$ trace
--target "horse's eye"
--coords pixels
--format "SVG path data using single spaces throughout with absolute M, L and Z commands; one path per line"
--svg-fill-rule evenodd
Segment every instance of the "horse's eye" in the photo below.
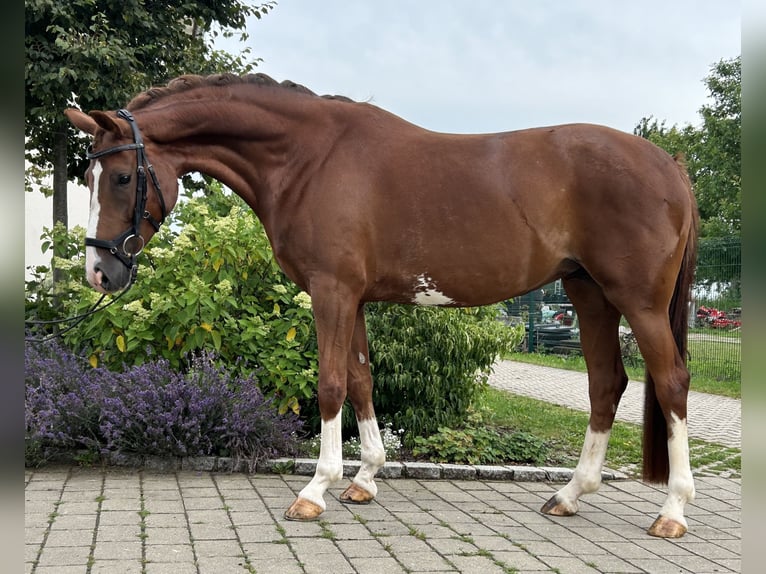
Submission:
M 130 182 L 131 178 L 132 177 L 128 174 L 120 174 L 118 178 L 118 183 L 121 185 L 126 185 Z

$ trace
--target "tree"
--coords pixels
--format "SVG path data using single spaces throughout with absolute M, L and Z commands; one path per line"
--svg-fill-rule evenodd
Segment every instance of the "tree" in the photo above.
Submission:
M 669 127 L 651 116 L 641 120 L 634 130 L 635 134 L 646 138 L 671 153 L 681 152 L 685 155 L 699 208 L 701 220 L 701 237 L 719 237 L 740 234 L 741 218 L 741 149 L 741 56 L 729 60 L 722 60 L 712 66 L 710 75 L 704 79 L 712 101 L 699 109 L 702 121 L 700 126 Z
M 25 122 L 26 158 L 34 168 L 27 173 L 27 188 L 43 174 L 53 172 L 53 221 L 67 224 L 66 186 L 68 180 L 82 176 L 86 165 L 82 152 L 86 139 L 74 130 L 64 117 L 63 110 L 76 100 L 83 109 L 117 109 L 141 90 L 188 72 L 205 74 L 224 70 L 246 73 L 257 63 L 249 58 L 249 47 L 236 56 L 212 50 L 206 38 L 239 34 L 241 40 L 247 39 L 245 29 L 247 17 L 253 15 L 260 18 L 276 5 L 272 0 L 254 8 L 239 0 L 185 0 L 181 2 L 162 2 L 151 0 L 25 0 Z

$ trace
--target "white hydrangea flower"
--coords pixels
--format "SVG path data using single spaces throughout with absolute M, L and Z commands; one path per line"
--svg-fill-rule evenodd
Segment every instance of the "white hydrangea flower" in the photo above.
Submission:
M 311 309 L 312 305 L 310 295 L 303 290 L 293 297 L 293 301 L 300 307 L 304 309 Z
M 216 287 L 216 291 L 223 297 L 227 297 L 231 294 L 232 290 L 232 282 L 228 279 L 224 279 L 218 283 Z
M 146 320 L 150 318 L 151 314 L 149 310 L 144 308 L 141 300 L 134 300 L 122 306 L 122 309 L 133 314 L 140 320 Z

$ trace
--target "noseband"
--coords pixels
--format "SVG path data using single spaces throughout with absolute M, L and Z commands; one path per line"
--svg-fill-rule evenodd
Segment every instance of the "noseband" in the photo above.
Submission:
M 167 216 L 164 199 L 159 183 L 152 165 L 148 163 L 143 142 L 140 131 L 132 114 L 124 109 L 119 109 L 117 116 L 128 121 L 133 133 L 134 143 L 121 145 L 95 152 L 89 147 L 85 157 L 90 160 L 120 152 L 132 150 L 136 150 L 137 166 L 136 201 L 132 226 L 113 240 L 105 240 L 89 237 L 85 237 L 85 245 L 106 249 L 123 263 L 131 272 L 131 283 L 135 278 L 137 271 L 136 257 L 140 254 L 143 249 L 145 242 L 139 232 L 142 218 L 147 220 L 157 232 Z M 150 176 L 159 200 L 161 212 L 161 217 L 158 222 L 146 209 L 147 197 L 147 171 Z M 136 250 L 132 251 L 129 245 L 132 239 L 140 243 Z

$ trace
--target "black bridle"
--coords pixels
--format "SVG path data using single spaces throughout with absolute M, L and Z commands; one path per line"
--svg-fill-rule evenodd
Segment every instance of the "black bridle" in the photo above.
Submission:
M 88 149 L 86 155 L 87 159 L 91 160 L 116 153 L 132 150 L 136 150 L 137 168 L 136 199 L 132 226 L 113 240 L 104 240 L 91 237 L 85 237 L 85 245 L 100 248 L 106 249 L 117 258 L 131 271 L 131 284 L 137 273 L 136 257 L 141 253 L 145 244 L 144 238 L 140 233 L 141 219 L 147 220 L 155 230 L 159 230 L 167 215 L 164 199 L 159 183 L 152 165 L 148 162 L 142 137 L 139 129 L 132 114 L 125 109 L 119 109 L 117 116 L 128 121 L 133 133 L 134 143 L 124 144 L 96 152 L 92 152 L 92 145 Z M 146 209 L 147 197 L 147 171 L 151 179 L 160 204 L 161 216 L 158 222 Z M 128 245 L 134 241 L 138 242 L 137 247 Z
M 102 306 L 101 304 L 107 294 L 102 294 L 98 301 L 84 313 L 68 318 L 44 321 L 40 320 L 25 320 L 26 326 L 49 325 L 56 325 L 64 323 L 73 323 L 64 329 L 44 337 L 25 336 L 26 341 L 40 343 L 48 341 L 73 329 L 89 316 L 114 303 L 127 292 L 135 280 L 137 273 L 136 258 L 144 248 L 144 240 L 139 231 L 141 220 L 146 219 L 157 232 L 167 215 L 163 194 L 152 165 L 148 163 L 141 134 L 132 114 L 124 109 L 119 109 L 117 116 L 129 122 L 133 133 L 134 143 L 117 146 L 96 152 L 89 146 L 85 156 L 91 160 L 123 151 L 136 150 L 137 162 L 136 202 L 132 226 L 116 238 L 110 241 L 89 237 L 85 237 L 85 245 L 104 248 L 121 261 L 131 272 L 129 283 L 121 292 Z M 148 171 L 158 197 L 162 216 L 158 222 L 146 209 L 147 195 L 147 186 L 146 175 Z M 134 238 L 140 241 L 139 249 L 129 252 L 129 242 Z

